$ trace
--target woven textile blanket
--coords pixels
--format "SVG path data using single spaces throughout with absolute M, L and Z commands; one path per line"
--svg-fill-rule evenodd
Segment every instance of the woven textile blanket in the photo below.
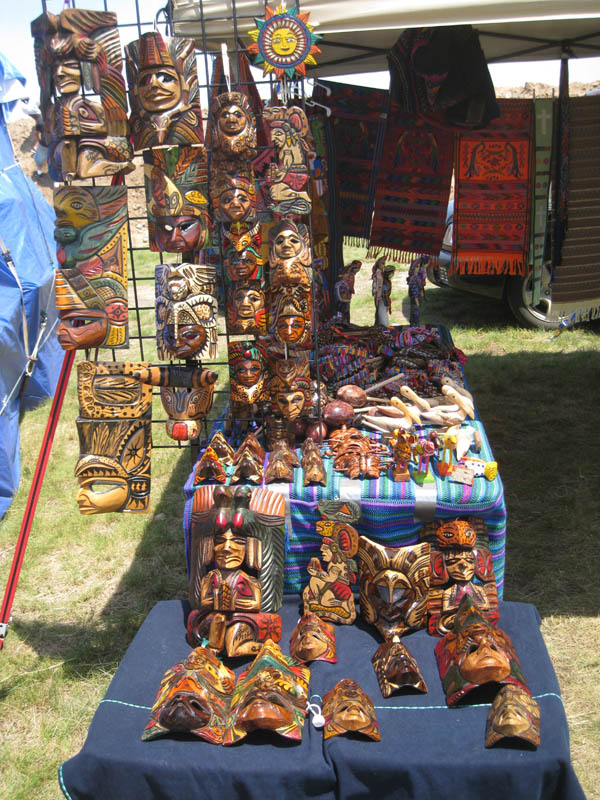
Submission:
M 451 270 L 465 274 L 515 275 L 527 273 L 528 265 L 533 139 L 533 100 L 504 99 L 498 101 L 502 115 L 490 123 L 485 130 L 464 132 L 459 135 L 455 153 L 455 194 L 453 255 Z
M 329 180 L 335 180 L 338 211 L 339 229 L 346 242 L 359 247 L 368 244 L 374 202 L 378 168 L 380 161 L 386 124 L 389 96 L 388 91 L 323 81 L 316 88 L 313 96 L 315 100 L 328 106 L 332 113 L 330 119 L 333 132 L 334 156 L 333 164 L 329 164 Z M 331 89 L 331 95 L 326 94 L 327 89 Z
M 385 255 L 398 261 L 408 263 L 414 259 L 417 253 L 437 257 L 441 249 L 452 176 L 454 147 L 454 134 L 449 128 L 433 124 L 413 113 L 403 113 L 394 103 L 389 114 L 384 143 L 380 174 L 375 197 L 375 211 L 370 239 L 369 256 Z

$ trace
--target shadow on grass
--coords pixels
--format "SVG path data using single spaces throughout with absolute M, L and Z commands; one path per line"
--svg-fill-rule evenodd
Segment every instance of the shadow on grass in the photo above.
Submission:
M 98 619 L 85 624 L 51 623 L 40 622 L 35 624 L 16 619 L 13 624 L 14 628 L 40 655 L 63 660 L 63 675 L 77 679 L 97 671 L 116 668 L 136 632 L 153 606 L 159 601 L 187 597 L 187 580 L 182 523 L 184 500 L 183 487 L 191 469 L 190 451 L 186 447 L 174 464 L 172 473 L 159 502 L 153 509 L 147 520 L 130 566 L 113 594 L 102 610 Z

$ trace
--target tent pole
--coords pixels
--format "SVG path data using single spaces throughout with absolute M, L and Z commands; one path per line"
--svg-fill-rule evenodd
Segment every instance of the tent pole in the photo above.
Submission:
M 20 530 L 0 612 L 0 650 L 2 649 L 10 621 L 10 614 L 30 533 L 50 454 L 73 363 L 75 358 L 76 350 L 66 351 L 51 408 L 24 512 Z

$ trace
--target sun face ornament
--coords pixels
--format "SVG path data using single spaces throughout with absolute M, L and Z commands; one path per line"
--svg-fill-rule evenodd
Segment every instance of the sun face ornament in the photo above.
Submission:
M 263 66 L 263 76 L 274 72 L 276 78 L 302 76 L 306 76 L 306 66 L 316 66 L 314 55 L 322 51 L 315 45 L 322 37 L 314 32 L 314 25 L 309 24 L 309 13 L 300 13 L 294 5 L 287 11 L 284 2 L 274 9 L 265 7 L 265 18 L 255 17 L 257 28 L 248 32 L 252 42 L 247 48 L 248 52 L 255 55 L 254 66 Z

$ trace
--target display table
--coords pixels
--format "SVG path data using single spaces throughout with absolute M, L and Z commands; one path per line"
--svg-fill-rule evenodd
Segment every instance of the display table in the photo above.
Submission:
M 469 486 L 452 481 L 451 476 L 443 478 L 433 469 L 433 481 L 420 486 L 412 480 L 407 482 L 393 482 L 384 472 L 379 480 L 351 480 L 333 468 L 333 459 L 327 458 L 323 460 L 327 468 L 327 486 L 313 485 L 304 488 L 302 471 L 298 468 L 294 470 L 294 482 L 289 484 L 267 484 L 266 488 L 282 492 L 286 500 L 287 517 L 286 521 L 285 592 L 300 592 L 308 580 L 306 567 L 311 558 L 320 556 L 321 537 L 316 531 L 316 522 L 321 519 L 317 506 L 318 500 L 340 498 L 361 503 L 362 517 L 354 526 L 359 533 L 387 546 L 401 546 L 418 542 L 418 532 L 423 523 L 433 519 L 475 516 L 482 518 L 486 522 L 499 598 L 503 595 L 506 527 L 506 511 L 502 481 L 499 475 L 491 481 L 482 476 L 474 478 L 473 486 Z M 186 496 L 184 526 L 187 553 L 190 543 L 194 471 L 192 469 L 184 488 Z M 481 434 L 482 446 L 478 457 L 486 461 L 495 460 L 481 420 L 468 421 Z
M 271 733 L 253 733 L 235 747 L 216 746 L 194 737 L 170 737 L 142 743 L 141 737 L 163 673 L 191 650 L 185 640 L 186 605 L 179 600 L 158 603 L 148 616 L 130 646 L 94 716 L 82 751 L 59 768 L 59 782 L 68 800 L 182 800 L 243 798 L 247 800 L 319 798 L 386 798 L 520 800 L 585 800 L 570 763 L 568 730 L 558 684 L 539 629 L 539 617 L 533 605 L 501 602 L 499 625 L 511 636 L 531 690 L 541 708 L 541 745 L 538 750 L 503 747 L 486 750 L 483 744 L 489 703 L 447 709 L 433 651 L 436 640 L 422 630 L 404 639 L 419 665 L 430 691 L 426 694 L 399 694 L 383 700 L 370 660 L 381 639 L 358 619 L 356 626 L 336 626 L 338 664 L 312 663 L 309 693 L 322 696 L 342 677 L 354 678 L 373 699 L 383 739 L 378 743 L 362 738 L 336 737 L 324 742 L 322 733 L 307 720 L 301 743 L 291 743 Z M 283 627 L 282 651 L 288 652 L 289 636 L 299 616 L 299 598 L 287 597 L 282 613 Z M 235 668 L 238 674 L 247 660 Z

